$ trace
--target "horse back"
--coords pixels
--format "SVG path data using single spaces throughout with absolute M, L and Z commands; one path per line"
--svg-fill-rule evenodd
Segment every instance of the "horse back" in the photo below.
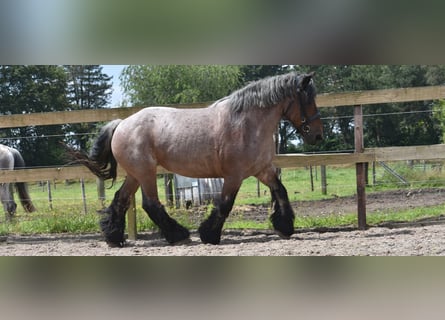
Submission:
M 170 171 L 191 177 L 219 177 L 224 176 L 226 172 L 256 170 L 256 167 L 264 167 L 262 163 L 257 165 L 256 162 L 267 160 L 272 156 L 263 157 L 262 152 L 263 148 L 256 145 L 272 142 L 272 134 L 269 139 L 256 137 L 255 121 L 247 121 L 229 114 L 222 102 L 218 107 L 214 106 L 200 109 L 181 109 L 157 107 L 146 108 L 122 121 L 114 133 L 112 144 L 113 153 L 120 165 L 129 172 L 133 170 L 134 175 L 143 169 L 134 169 L 135 166 L 152 169 L 159 165 Z M 273 148 L 267 148 L 267 153 L 273 152 Z
M 16 150 L 9 147 L 0 144 L 0 169 L 5 169 L 10 170 L 14 169 L 14 155 L 11 150 Z

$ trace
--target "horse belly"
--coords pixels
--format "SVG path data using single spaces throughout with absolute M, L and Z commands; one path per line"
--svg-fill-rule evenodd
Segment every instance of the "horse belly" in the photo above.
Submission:
M 184 152 L 179 154 L 177 152 L 171 153 L 168 156 L 158 159 L 158 164 L 167 170 L 184 176 L 199 178 L 208 178 L 221 177 L 222 174 L 218 159 L 210 154 L 205 155 L 201 154 L 201 155 L 192 154 L 188 151 L 184 150 Z

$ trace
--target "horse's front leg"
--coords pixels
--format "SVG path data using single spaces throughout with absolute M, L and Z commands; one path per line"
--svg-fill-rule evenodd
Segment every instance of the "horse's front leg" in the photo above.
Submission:
M 214 206 L 210 215 L 200 226 L 198 230 L 203 243 L 220 244 L 222 228 L 226 219 L 233 207 L 234 202 L 242 182 L 237 180 L 225 178 L 220 201 L 214 203 Z
M 288 239 L 294 232 L 294 220 L 295 218 L 294 213 L 289 201 L 287 192 L 284 186 L 278 178 L 275 167 L 271 166 L 256 176 L 259 180 L 270 188 L 272 198 L 273 212 L 270 218 L 274 229 L 281 238 Z

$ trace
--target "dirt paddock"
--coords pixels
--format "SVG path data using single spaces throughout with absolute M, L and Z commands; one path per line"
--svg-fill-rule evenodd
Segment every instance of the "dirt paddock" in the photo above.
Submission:
M 317 229 L 307 230 L 297 229 L 295 234 L 288 240 L 282 240 L 270 230 L 224 230 L 220 246 L 202 244 L 196 231 L 192 231 L 190 243 L 171 247 L 157 232 L 142 232 L 136 241 L 128 240 L 124 248 L 108 248 L 100 234 L 75 235 L 71 234 L 39 235 L 28 236 L 18 235 L 10 235 L 0 239 L 0 255 L 42 256 L 82 256 L 86 255 L 99 256 L 238 256 L 296 256 L 331 255 L 335 256 L 366 255 L 388 255 L 395 256 L 418 255 L 445 255 L 445 216 L 429 219 L 425 219 L 411 223 L 390 223 L 360 231 L 353 228 Z M 444 189 L 429 189 L 425 190 L 389 192 L 368 195 L 368 214 L 386 209 L 413 208 L 419 206 L 445 204 Z M 297 213 L 301 215 L 320 214 L 341 214 L 354 212 L 355 206 L 354 197 L 293 204 Z M 242 215 L 260 220 L 267 219 L 268 208 L 249 206 Z

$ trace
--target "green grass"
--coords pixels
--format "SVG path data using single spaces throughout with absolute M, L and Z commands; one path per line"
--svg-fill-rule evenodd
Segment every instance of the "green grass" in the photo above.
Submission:
M 11 234 L 68 233 L 84 233 L 99 232 L 98 221 L 100 217 L 95 212 L 103 207 L 97 197 L 97 191 L 95 181 L 90 181 L 85 184 L 87 208 L 87 213 L 84 213 L 80 183 L 76 181 L 68 184 L 61 182 L 51 185 L 52 197 L 51 209 L 46 185 L 30 184 L 29 187 L 33 201 L 38 209 L 38 213 L 26 214 L 19 205 L 16 217 L 9 223 L 0 218 L 0 235 Z M 320 172 L 314 173 L 314 191 L 311 190 L 310 177 L 310 171 L 304 168 L 282 171 L 282 181 L 288 191 L 290 201 L 319 200 L 354 195 L 356 191 L 355 166 L 346 167 L 327 167 L 328 191 L 326 195 L 321 194 Z M 376 185 L 367 188 L 367 193 L 405 188 L 445 187 L 445 173 L 430 165 L 424 166 L 409 167 L 402 163 L 394 163 L 389 165 L 411 182 L 409 186 L 403 186 L 378 165 L 376 172 Z M 225 228 L 248 229 L 267 229 L 272 227 L 269 222 L 257 222 L 245 220 L 242 215 L 236 216 L 236 207 L 253 204 L 270 204 L 270 194 L 267 187 L 261 184 L 258 197 L 257 182 L 256 178 L 248 178 L 243 183 L 235 203 L 234 213 L 235 219 L 231 219 L 225 224 Z M 441 215 L 445 212 L 445 205 L 429 207 L 424 207 L 401 211 L 387 211 L 369 214 L 367 218 L 368 224 L 373 225 L 387 221 L 409 221 Z M 356 225 L 356 214 L 310 217 L 296 217 L 295 228 L 335 227 Z M 182 224 L 191 229 L 196 229 L 209 211 L 204 208 L 198 215 L 184 209 L 169 209 L 169 213 Z M 136 196 L 137 208 L 137 221 L 138 231 L 152 230 L 156 228 L 141 207 L 141 196 L 139 191 Z M 114 187 L 106 190 L 106 196 L 105 207 L 109 204 L 115 192 L 120 186 L 123 181 L 117 181 Z M 163 190 L 163 179 L 159 178 L 157 182 L 161 201 L 165 204 L 165 196 Z M 106 186 L 111 186 L 107 181 Z

